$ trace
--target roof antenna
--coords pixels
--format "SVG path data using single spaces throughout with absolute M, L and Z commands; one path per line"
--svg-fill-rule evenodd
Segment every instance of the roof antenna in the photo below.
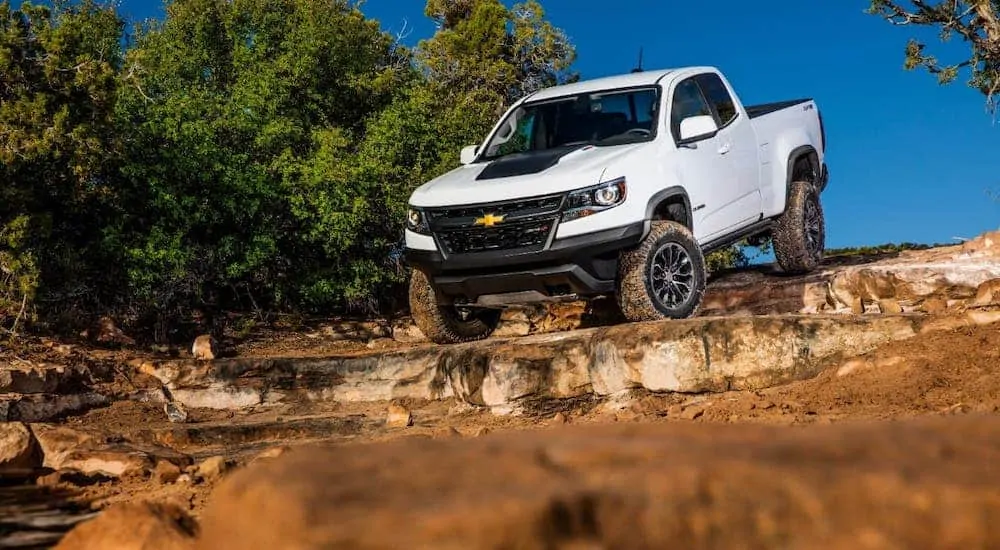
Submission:
M 638 73 L 643 72 L 642 64 L 643 62 L 643 49 L 640 45 L 639 59 L 637 67 L 630 72 L 634 73 Z

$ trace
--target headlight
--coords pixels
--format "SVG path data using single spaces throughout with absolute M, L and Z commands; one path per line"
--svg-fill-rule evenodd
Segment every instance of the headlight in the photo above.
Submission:
M 425 213 L 417 208 L 408 208 L 406 224 L 408 229 L 416 233 L 427 235 L 430 234 L 429 225 Z
M 591 187 L 572 192 L 568 195 L 562 217 L 563 222 L 579 219 L 612 208 L 623 203 L 626 197 L 627 189 L 625 178 L 620 178 Z

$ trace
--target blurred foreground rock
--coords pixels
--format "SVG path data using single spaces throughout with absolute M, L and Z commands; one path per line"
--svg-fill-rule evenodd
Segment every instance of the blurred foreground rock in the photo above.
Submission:
M 112 506 L 94 519 L 79 525 L 67 534 L 54 549 L 59 550 L 193 550 L 194 537 L 197 533 L 197 524 L 185 511 L 174 505 L 137 502 Z M 224 543 L 219 549 L 231 547 Z M 276 548 L 286 547 L 280 544 Z
M 404 440 L 365 447 L 297 449 L 234 474 L 218 488 L 203 516 L 198 549 L 295 548 L 299 550 L 330 548 L 540 549 L 563 548 L 761 548 L 814 549 L 991 547 L 1000 544 L 1000 495 L 995 491 L 1000 473 L 994 466 L 1000 458 L 1000 419 L 969 417 L 880 424 L 817 427 L 808 431 L 759 426 L 605 425 L 490 436 L 476 439 Z

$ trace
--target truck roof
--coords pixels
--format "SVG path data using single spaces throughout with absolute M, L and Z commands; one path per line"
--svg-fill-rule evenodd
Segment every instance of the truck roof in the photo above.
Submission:
M 710 69 L 710 67 L 683 67 L 677 68 L 652 70 L 597 78 L 579 82 L 551 87 L 541 90 L 530 96 L 529 101 L 549 99 L 562 96 L 628 87 L 653 85 L 665 76 L 671 73 L 696 69 Z

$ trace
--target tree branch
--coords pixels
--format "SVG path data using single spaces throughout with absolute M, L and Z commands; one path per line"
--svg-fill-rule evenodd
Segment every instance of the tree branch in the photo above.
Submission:
M 9 332 L 12 337 L 17 337 L 17 328 L 19 323 L 25 312 L 27 304 L 28 296 L 25 292 L 22 297 L 22 301 L 19 312 L 15 318 L 11 328 Z
M 935 57 L 924 53 L 926 44 L 912 39 L 906 49 L 906 68 L 911 69 L 922 65 L 929 73 L 938 75 L 940 83 L 948 83 L 956 77 L 959 70 L 967 68 L 972 72 L 969 85 L 986 95 L 988 109 L 994 112 L 994 100 L 1000 89 L 1000 20 L 997 0 L 946 0 L 936 3 L 925 0 L 910 0 L 911 9 L 906 9 L 897 2 L 890 0 L 872 0 L 867 13 L 882 17 L 891 24 L 899 26 L 915 25 L 940 28 L 942 40 L 946 40 L 953 33 L 960 35 L 970 46 L 969 58 L 953 64 L 942 66 Z

